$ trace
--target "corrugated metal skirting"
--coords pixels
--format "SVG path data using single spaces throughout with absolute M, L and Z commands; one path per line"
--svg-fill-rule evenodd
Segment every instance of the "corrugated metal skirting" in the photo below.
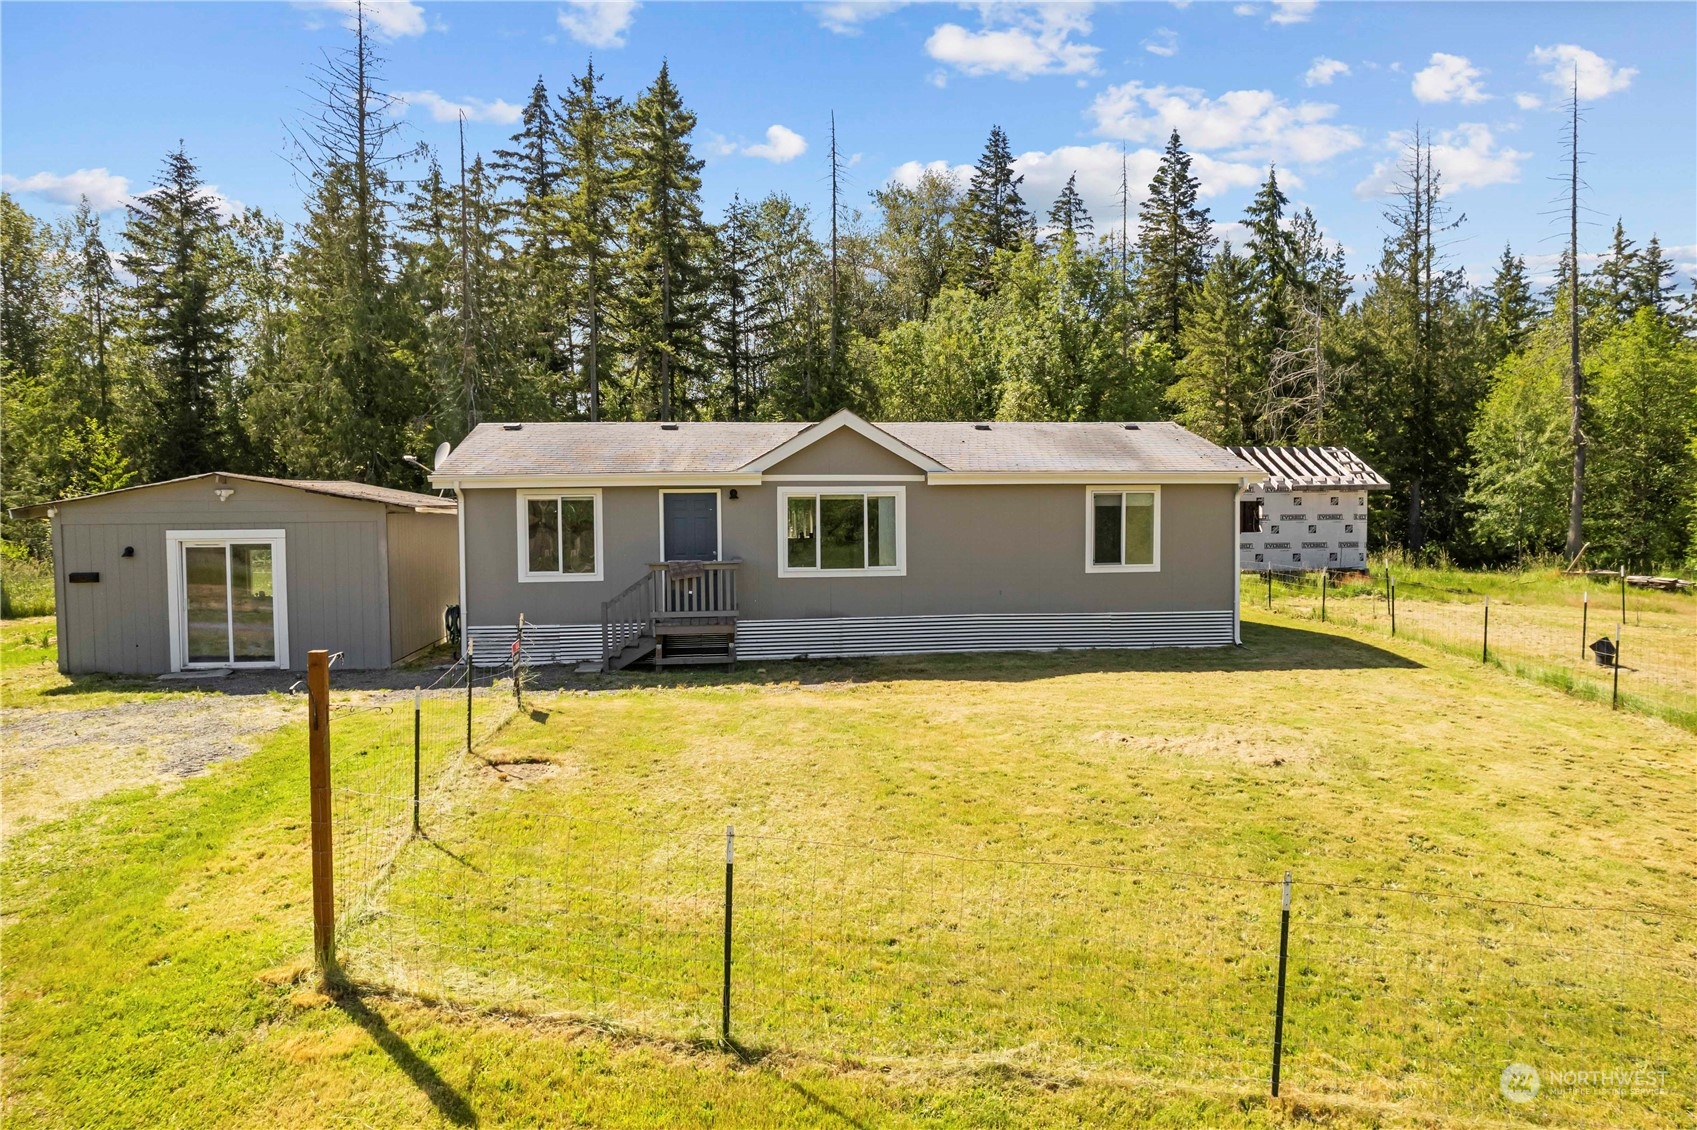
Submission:
M 736 647 L 739 660 L 762 660 L 914 654 L 1098 648 L 1133 648 L 1225 646 L 1233 643 L 1233 613 L 1229 610 L 1207 612 L 863 617 L 744 621 L 738 626 Z M 525 656 L 530 663 L 573 662 L 600 657 L 600 625 L 526 625 Z M 470 627 L 479 667 L 510 663 L 516 625 Z

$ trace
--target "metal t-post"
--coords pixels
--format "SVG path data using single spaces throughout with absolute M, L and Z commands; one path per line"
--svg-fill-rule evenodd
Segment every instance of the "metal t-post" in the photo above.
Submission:
M 1488 649 L 1489 615 L 1490 607 L 1488 594 L 1484 602 L 1484 610 L 1482 644 L 1482 663 L 1488 663 Z
M 1286 871 L 1282 886 L 1282 904 L 1276 998 L 1275 1027 L 1273 1045 L 1271 1083 L 1271 1095 L 1275 1097 L 1279 1096 L 1282 1053 L 1282 1039 L 1285 1011 L 1286 979 L 1291 899 L 1291 871 Z
M 413 815 L 413 831 L 416 835 L 421 830 L 420 811 L 421 761 L 421 691 L 415 688 L 414 713 L 414 748 L 413 799 L 412 803 Z
M 725 843 L 725 879 L 724 892 L 721 1037 L 724 1043 L 729 1045 L 731 1041 L 731 1002 L 733 894 L 734 828 L 727 825 Z
M 1617 624 L 1617 629 L 1615 637 L 1615 647 L 1613 661 L 1613 686 L 1611 698 L 1611 709 L 1618 709 L 1618 695 L 1620 664 L 1620 648 L 1621 626 Z
M 1588 590 L 1582 594 L 1582 637 L 1581 660 L 1584 661 L 1587 648 L 1588 626 Z
M 467 685 L 466 710 L 466 750 L 469 755 L 473 748 L 472 730 L 473 716 L 472 711 L 473 705 L 474 647 L 473 641 L 468 637 L 466 643 Z
M 1323 569 L 1321 580 L 1321 617 L 1322 623 L 1326 622 L 1327 616 L 1327 591 L 1329 580 L 1329 570 Z

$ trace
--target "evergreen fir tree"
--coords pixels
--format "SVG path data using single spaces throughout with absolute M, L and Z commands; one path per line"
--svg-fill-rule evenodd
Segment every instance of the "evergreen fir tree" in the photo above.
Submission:
M 560 199 L 565 188 L 559 129 L 548 90 L 539 76 L 521 115 L 521 129 L 511 137 L 511 148 L 497 149 L 488 167 L 499 185 L 512 189 L 516 195 L 501 207 L 499 219 L 510 219 L 517 246 L 501 263 L 505 288 L 511 291 L 513 329 L 519 353 L 512 359 L 551 404 L 567 405 L 573 400 L 572 313 L 573 295 L 564 255 L 563 212 Z
M 1216 444 L 1237 444 L 1254 441 L 1253 423 L 1258 411 L 1259 377 L 1255 371 L 1250 348 L 1254 327 L 1250 303 L 1254 282 L 1250 259 L 1236 255 L 1227 243 L 1212 260 L 1182 331 L 1183 356 L 1178 365 L 1179 378 L 1167 392 L 1179 423 Z
M 1178 131 L 1172 131 L 1144 202 L 1139 206 L 1136 256 L 1140 269 L 1133 288 L 1141 322 L 1156 339 L 1176 349 L 1180 343 L 1186 306 L 1201 285 L 1214 244 L 1208 208 L 1198 206 L 1199 181 L 1191 172 L 1191 157 L 1183 148 Z
M 620 149 L 624 190 L 631 204 L 626 227 L 628 258 L 620 295 L 620 315 L 632 385 L 626 391 L 628 413 L 639 418 L 654 412 L 662 421 L 686 414 L 702 389 L 709 235 L 703 223 L 699 194 L 703 161 L 695 156 L 688 140 L 696 124 L 663 62 L 657 78 L 635 103 Z
M 219 396 L 230 375 L 237 313 L 229 299 L 226 269 L 229 245 L 219 215 L 193 161 L 181 147 L 168 155 L 153 187 L 129 203 L 121 262 L 134 281 L 128 286 L 129 336 L 141 352 L 141 397 L 148 415 L 138 425 L 141 469 L 152 479 L 165 479 L 222 469 L 228 441 L 220 425 Z
M 1623 224 L 1618 218 L 1612 234 L 1610 249 L 1593 273 L 1591 283 L 1596 298 L 1589 313 L 1606 319 L 1611 324 L 1617 324 L 1630 319 L 1637 306 L 1637 284 L 1640 268 L 1640 255 L 1633 241 L 1626 237 Z
M 351 46 L 328 58 L 313 78 L 320 100 L 311 115 L 295 131 L 296 169 L 311 188 L 293 257 L 295 308 L 281 380 L 261 393 L 255 412 L 269 450 L 286 454 L 290 473 L 416 488 L 415 472 L 401 458 L 429 439 L 432 404 L 425 375 L 415 368 L 405 344 L 417 337 L 417 309 L 409 305 L 394 272 L 391 212 L 394 206 L 390 169 L 419 157 L 420 148 L 398 149 L 393 146 L 402 123 L 395 117 L 396 100 L 381 89 L 381 60 L 365 25 L 363 8 L 356 8 Z M 459 406 L 467 417 L 475 418 L 476 406 L 467 389 Z
M 1076 186 L 1076 171 L 1069 178 L 1048 213 L 1048 222 L 1051 230 L 1057 234 L 1072 237 L 1076 244 L 1087 247 L 1093 232 L 1093 223 L 1083 199 Z
M 1024 176 L 1014 174 L 1011 147 L 1001 126 L 993 126 L 956 217 L 956 263 L 953 278 L 983 294 L 993 288 L 992 266 L 997 252 L 1015 250 L 1031 237 L 1033 223 L 1019 190 Z
M 582 388 L 585 401 L 580 410 L 592 421 L 600 419 L 603 395 L 604 333 L 616 268 L 615 242 L 622 206 L 620 192 L 621 176 L 617 153 L 626 118 L 622 101 L 599 93 L 600 75 L 596 74 L 591 56 L 582 75 L 574 77 L 568 93 L 560 98 L 559 131 L 562 171 L 566 192 L 560 203 L 566 249 L 583 326 Z
M 1631 300 L 1634 310 L 1647 307 L 1662 315 L 1669 313 L 1671 297 L 1677 288 L 1674 282 L 1675 267 L 1663 250 L 1658 237 L 1654 234 L 1639 256 L 1631 281 Z
M 65 275 L 67 309 L 60 325 L 55 351 L 60 365 L 75 373 L 80 399 L 87 408 L 86 417 L 105 424 L 113 412 L 113 382 L 111 348 L 120 289 L 109 251 L 102 237 L 100 214 L 94 211 L 85 195 L 64 227 L 62 238 L 66 254 Z
M 1485 296 L 1498 360 L 1522 350 L 1540 315 L 1541 308 L 1531 289 L 1524 259 L 1514 254 L 1512 248 L 1505 244 L 1494 278 Z

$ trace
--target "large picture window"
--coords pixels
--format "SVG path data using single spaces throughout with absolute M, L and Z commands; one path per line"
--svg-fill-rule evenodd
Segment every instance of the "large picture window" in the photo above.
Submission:
M 1129 487 L 1120 489 L 1092 488 L 1087 493 L 1087 547 L 1086 570 L 1092 572 L 1125 571 L 1155 571 L 1159 569 L 1160 493 L 1158 487 Z
M 780 576 L 835 575 L 901 575 L 905 570 L 905 498 L 902 489 L 839 489 L 815 492 L 800 488 L 780 490 Z
M 564 494 L 520 493 L 519 498 L 519 579 L 525 581 L 573 580 L 602 580 L 602 559 L 599 491 Z

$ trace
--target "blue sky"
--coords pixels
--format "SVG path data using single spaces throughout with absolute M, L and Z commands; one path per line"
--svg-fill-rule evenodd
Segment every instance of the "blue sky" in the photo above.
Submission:
M 1560 89 L 1577 65 L 1585 110 L 1586 250 L 1601 251 L 1617 215 L 1640 245 L 1655 231 L 1686 272 L 1697 271 L 1697 6 L 1689 3 L 1313 3 L 1306 0 L 1126 4 L 778 3 L 447 3 L 403 0 L 376 5 L 389 90 L 404 93 L 413 135 L 451 154 L 459 107 L 468 112 L 467 147 L 485 153 L 504 142 L 538 74 L 558 93 L 592 50 L 610 89 L 634 97 L 667 59 L 698 124 L 710 216 L 733 196 L 782 191 L 818 207 L 828 200 L 825 166 L 829 114 L 835 110 L 853 204 L 887 179 L 972 163 L 992 123 L 1008 130 L 1031 204 L 1043 210 L 1075 170 L 1100 231 L 1118 222 L 1114 196 L 1123 142 L 1139 196 L 1171 127 L 1196 156 L 1207 202 L 1226 237 L 1271 160 L 1296 203 L 1310 206 L 1359 271 L 1375 260 L 1384 228 L 1382 187 L 1399 142 L 1415 125 L 1432 135 L 1456 212 L 1467 215 L 1449 250 L 1478 280 L 1508 240 L 1546 276 L 1566 228 L 1552 201 L 1560 192 Z M 0 7 L 0 171 L 7 189 L 39 216 L 61 215 L 82 191 L 108 209 L 145 186 L 180 137 L 221 196 L 298 220 L 302 201 L 285 160 L 285 127 L 306 106 L 308 67 L 344 40 L 347 3 L 7 3 Z

